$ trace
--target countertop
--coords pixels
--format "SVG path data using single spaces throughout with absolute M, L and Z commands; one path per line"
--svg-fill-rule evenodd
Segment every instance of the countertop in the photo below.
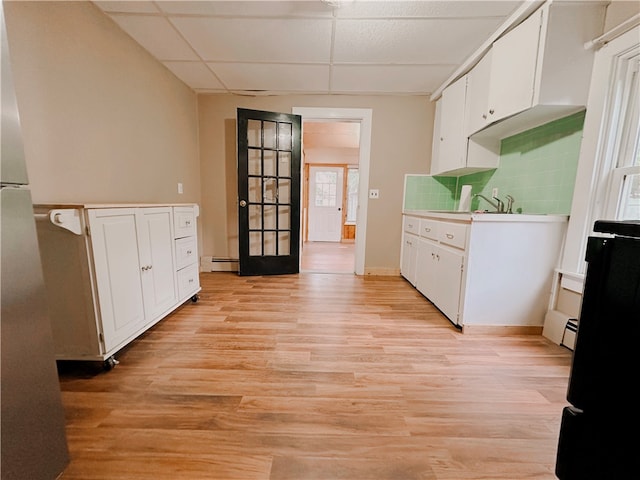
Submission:
M 440 211 L 438 210 L 403 210 L 402 214 L 422 218 L 432 218 L 463 223 L 482 222 L 536 222 L 541 223 L 568 222 L 569 215 L 546 214 L 508 214 L 504 213 L 472 212 Z

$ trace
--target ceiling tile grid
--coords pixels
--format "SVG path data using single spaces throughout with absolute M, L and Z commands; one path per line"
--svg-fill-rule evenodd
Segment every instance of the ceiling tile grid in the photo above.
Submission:
M 317 94 L 345 93 L 356 94 L 412 94 L 429 95 L 437 88 L 508 19 L 524 1 L 444 0 L 384 1 L 361 0 L 225 1 L 150 1 L 94 1 L 96 5 L 147 51 L 196 92 L 228 92 L 258 94 L 312 93 Z

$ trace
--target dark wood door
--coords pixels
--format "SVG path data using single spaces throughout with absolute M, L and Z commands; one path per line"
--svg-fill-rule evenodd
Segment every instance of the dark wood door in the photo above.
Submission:
M 289 114 L 237 108 L 239 227 L 239 275 L 263 275 L 299 273 L 299 264 L 301 147 L 301 116 Z

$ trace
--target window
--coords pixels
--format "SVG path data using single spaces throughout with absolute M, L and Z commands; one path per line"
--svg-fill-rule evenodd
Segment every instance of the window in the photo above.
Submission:
M 562 262 L 561 271 L 582 276 L 586 270 L 585 254 L 587 238 L 593 231 L 594 222 L 598 220 L 623 220 L 640 219 L 640 26 L 636 26 L 607 43 L 595 52 L 581 148 L 572 206 Z
M 614 62 L 611 97 L 613 101 L 610 128 L 607 136 L 609 145 L 608 151 L 611 155 L 609 162 L 612 167 L 609 173 L 609 190 L 606 201 L 605 217 L 620 220 L 640 220 L 640 82 L 639 77 L 640 51 L 636 48 L 616 58 Z
M 334 207 L 337 203 L 337 185 L 338 173 L 335 172 L 319 171 L 315 173 L 315 206 L 322 207 Z

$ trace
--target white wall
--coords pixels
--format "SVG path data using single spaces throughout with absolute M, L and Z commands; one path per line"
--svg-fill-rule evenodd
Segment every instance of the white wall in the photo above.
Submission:
M 200 202 L 200 169 L 198 151 L 197 101 L 195 93 L 147 53 L 91 2 L 11 2 L 4 2 L 9 41 L 28 170 L 34 203 L 80 202 Z M 184 195 L 177 194 L 177 182 L 184 184 Z

